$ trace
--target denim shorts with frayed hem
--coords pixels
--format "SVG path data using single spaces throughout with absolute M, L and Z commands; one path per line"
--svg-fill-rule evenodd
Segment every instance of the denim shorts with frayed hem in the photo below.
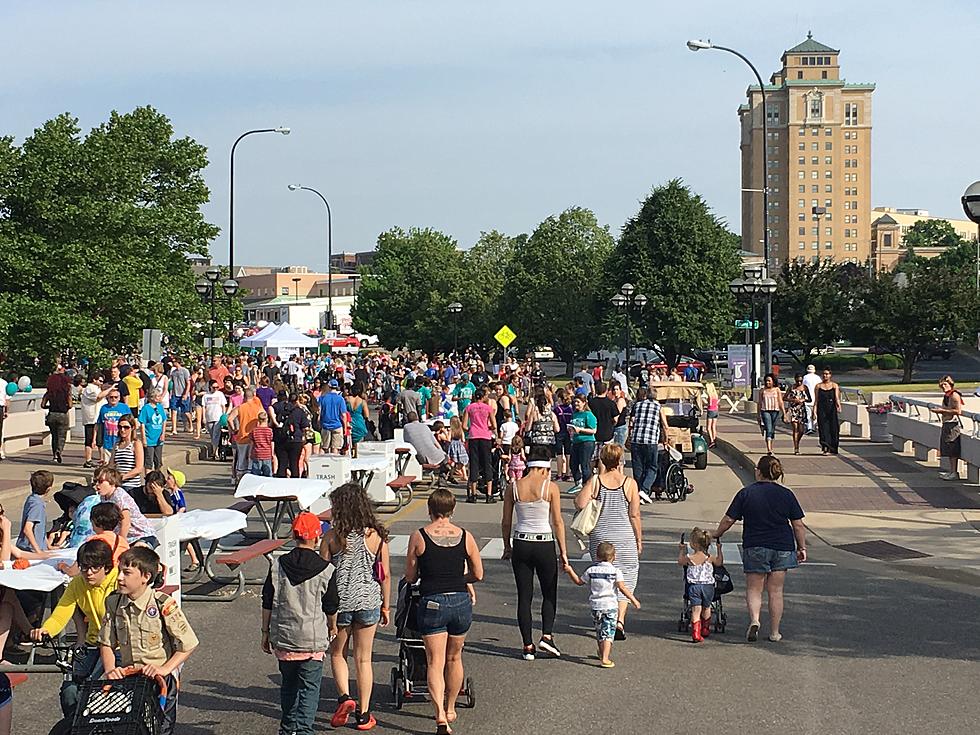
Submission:
M 347 627 L 353 624 L 364 627 L 368 627 L 379 623 L 381 619 L 381 611 L 379 607 L 369 609 L 343 612 L 337 612 L 337 623 L 338 627 Z
M 797 567 L 798 564 L 795 551 L 776 550 L 763 547 L 748 547 L 742 549 L 743 567 L 743 572 L 764 574 L 773 572 L 784 571 Z

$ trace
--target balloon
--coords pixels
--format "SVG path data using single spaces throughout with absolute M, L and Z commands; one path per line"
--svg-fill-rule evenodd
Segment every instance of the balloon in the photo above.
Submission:
M 18 388 L 22 391 L 27 391 L 31 385 L 31 381 L 30 377 L 26 376 L 21 376 L 17 382 Z
M 5 390 L 7 395 L 11 396 L 15 395 L 18 391 L 18 385 L 13 382 L 8 382 Z
M 219 425 L 222 427 L 227 427 L 228 423 L 228 418 L 226 414 L 222 414 L 222 415 L 219 420 Z
M 27 387 L 23 392 L 30 393 L 33 391 L 33 386 L 29 385 Z

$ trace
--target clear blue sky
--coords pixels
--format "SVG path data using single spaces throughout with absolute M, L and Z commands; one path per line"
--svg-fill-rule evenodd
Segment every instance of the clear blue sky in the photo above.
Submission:
M 980 173 L 975 73 L 980 11 L 974 0 L 810 3 L 766 2 L 630 2 L 413 0 L 269 2 L 168 0 L 164 3 L 5 0 L 0 8 L 1 132 L 21 139 L 45 119 L 69 110 L 88 130 L 112 111 L 150 103 L 170 117 L 179 135 L 189 135 L 209 146 L 211 163 L 205 174 L 213 195 L 205 215 L 224 230 L 227 226 L 228 152 L 234 138 L 249 127 L 291 126 L 291 136 L 253 136 L 240 145 L 237 157 L 236 262 L 325 267 L 324 212 L 314 195 L 286 191 L 290 181 L 320 188 L 334 207 L 334 250 L 371 250 L 379 233 L 395 225 L 438 227 L 469 248 L 483 230 L 529 232 L 540 220 L 573 204 L 589 207 L 616 233 L 652 186 L 680 176 L 738 230 L 740 198 L 737 108 L 751 79 L 749 69 L 725 53 L 687 51 L 684 41 L 695 36 L 738 48 L 755 61 L 765 79 L 778 68 L 780 54 L 813 31 L 815 38 L 841 50 L 842 73 L 849 81 L 874 82 L 873 201 L 877 205 L 926 208 L 938 215 L 960 216 L 959 195 Z M 224 233 L 212 247 L 217 261 L 228 261 Z

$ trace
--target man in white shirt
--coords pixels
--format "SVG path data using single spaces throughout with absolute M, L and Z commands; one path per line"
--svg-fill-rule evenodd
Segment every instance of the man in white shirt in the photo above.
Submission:
M 628 400 L 631 400 L 627 375 L 623 371 L 623 365 L 617 365 L 613 370 L 611 374 L 612 380 L 618 382 L 622 388 L 624 394 Z
M 807 426 L 807 433 L 812 433 L 813 429 L 813 414 L 815 395 L 815 386 L 821 382 L 821 377 L 816 374 L 816 367 L 812 364 L 808 364 L 806 370 L 806 372 L 803 378 L 803 384 L 808 389 L 811 400 L 806 404 Z

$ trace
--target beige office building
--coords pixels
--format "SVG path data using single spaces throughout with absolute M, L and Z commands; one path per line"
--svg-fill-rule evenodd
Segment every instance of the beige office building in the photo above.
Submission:
M 748 102 L 740 106 L 742 175 L 742 199 L 742 226 L 743 250 L 762 253 L 764 224 L 761 190 L 768 185 L 770 193 L 769 214 L 771 265 L 774 272 L 789 260 L 866 263 L 870 251 L 872 94 L 876 85 L 869 83 L 846 83 L 840 76 L 839 51 L 816 41 L 809 33 L 806 40 L 783 53 L 781 70 L 773 74 L 765 89 L 767 106 L 763 109 L 762 92 L 756 84 L 747 89 Z M 768 125 L 768 171 L 763 170 L 763 114 Z
M 950 224 L 958 236 L 964 240 L 977 242 L 978 234 L 977 225 L 968 220 L 934 217 L 926 210 L 883 207 L 876 207 L 872 210 L 871 235 L 871 260 L 877 270 L 882 271 L 893 269 L 907 253 L 904 238 L 910 227 L 917 222 L 925 220 L 938 220 Z M 927 258 L 935 257 L 945 252 L 946 248 L 942 246 L 923 246 L 915 249 L 915 255 Z

